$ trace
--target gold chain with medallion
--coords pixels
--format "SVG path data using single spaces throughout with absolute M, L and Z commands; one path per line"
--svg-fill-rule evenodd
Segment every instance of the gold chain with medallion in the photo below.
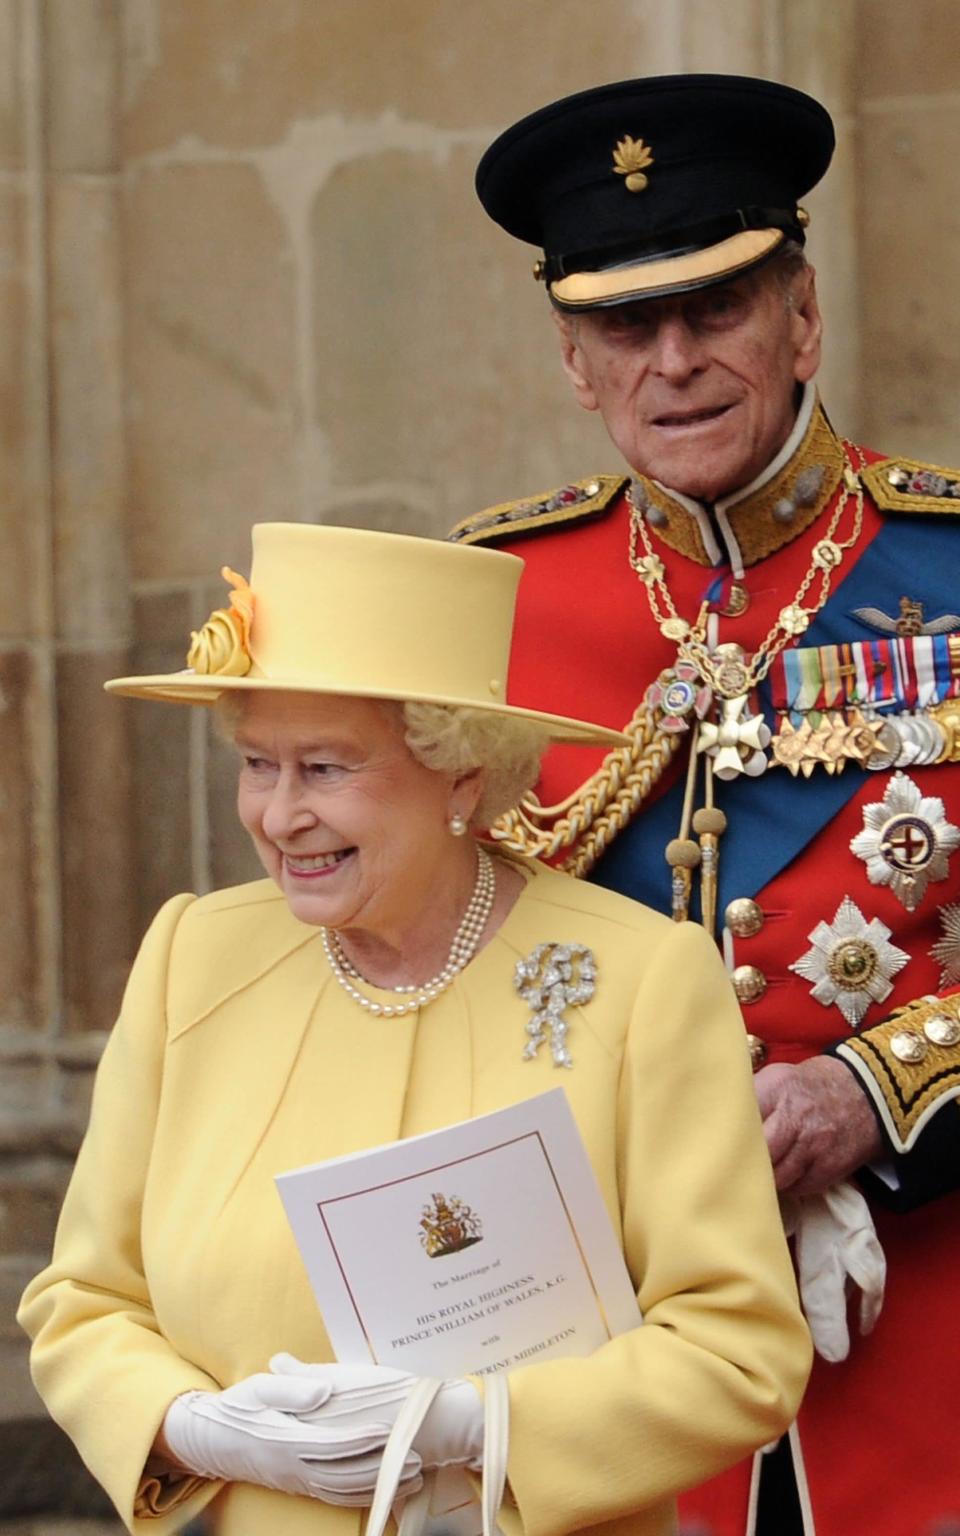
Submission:
M 726 816 L 713 802 L 713 774 L 729 779 L 744 771 L 752 777 L 766 768 L 765 748 L 771 736 L 760 715 L 752 716 L 747 707 L 749 694 L 768 674 L 774 661 L 790 640 L 802 635 L 827 601 L 835 571 L 859 538 L 863 527 L 864 497 L 860 474 L 866 461 L 858 448 L 844 440 L 843 491 L 823 537 L 814 544 L 808 568 L 791 602 L 783 607 L 749 660 L 738 646 L 720 646 L 712 653 L 706 644 L 708 604 L 704 602 L 694 624 L 681 618 L 666 584 L 664 564 L 654 550 L 643 516 L 632 497 L 632 486 L 626 495 L 631 508 L 629 561 L 645 588 L 653 617 L 664 637 L 677 643 L 677 661 L 688 664 L 721 702 L 716 724 L 693 723 L 679 834 L 666 845 L 665 858 L 671 870 L 671 911 L 675 922 L 688 917 L 694 870 L 699 869 L 702 922 L 713 933 L 717 907 L 719 840 L 727 826 Z M 705 805 L 694 812 L 698 756 L 704 753 Z M 836 536 L 852 498 L 854 510 L 851 530 L 844 539 Z M 803 602 L 819 574 L 821 584 L 812 604 L 806 607 Z M 638 555 L 638 538 L 645 552 Z
M 782 608 L 749 662 L 728 656 L 714 656 L 706 646 L 707 603 L 702 604 L 698 618 L 691 624 L 680 616 L 667 586 L 663 562 L 655 552 L 642 511 L 634 503 L 631 486 L 626 493 L 630 508 L 629 561 L 645 588 L 652 613 L 662 635 L 678 644 L 678 660 L 688 661 L 721 699 L 734 699 L 747 694 L 766 677 L 776 657 L 790 641 L 803 633 L 828 599 L 834 571 L 841 565 L 845 553 L 856 545 L 863 527 L 864 494 L 860 474 L 866 461 L 859 447 L 843 440 L 846 460 L 843 476 L 844 489 L 825 534 L 813 547 L 810 563 L 792 601 Z M 835 537 L 852 498 L 854 504 L 853 525 L 847 538 Z M 802 603 L 819 572 L 820 587 L 813 605 L 806 608 Z M 644 555 L 638 554 L 638 540 L 643 545 Z
M 858 473 L 866 463 L 858 447 L 845 441 L 844 491 L 823 538 L 814 547 L 808 569 L 791 604 L 783 608 L 749 664 L 735 656 L 711 654 L 706 645 L 707 604 L 692 625 L 680 617 L 664 579 L 663 565 L 653 549 L 645 523 L 628 490 L 627 498 L 631 508 L 630 563 L 645 585 L 654 619 L 665 637 L 678 642 L 678 660 L 688 660 L 719 697 L 733 700 L 743 696 L 764 677 L 788 641 L 806 630 L 811 618 L 825 605 L 834 571 L 859 538 L 863 519 L 863 491 Z M 627 726 L 628 744 L 607 754 L 601 767 L 560 804 L 543 806 L 532 792 L 491 826 L 492 836 L 506 847 L 528 857 L 551 858 L 563 849 L 574 848 L 561 867 L 579 877 L 587 875 L 618 832 L 630 821 L 679 750 L 682 735 L 659 730 L 659 711 L 644 700 Z M 851 498 L 855 498 L 853 526 L 848 537 L 838 541 L 835 537 Z M 815 607 L 807 609 L 801 605 L 819 570 L 822 579 Z M 702 835 L 706 843 L 723 829 L 706 823 L 717 816 L 708 804 Z M 638 538 L 644 545 L 644 556 L 638 555 Z M 857 468 L 850 461 L 856 454 Z

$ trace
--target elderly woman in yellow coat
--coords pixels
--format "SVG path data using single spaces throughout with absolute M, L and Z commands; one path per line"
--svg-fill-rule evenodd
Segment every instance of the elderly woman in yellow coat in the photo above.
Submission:
M 218 705 L 240 755 L 238 810 L 269 878 L 230 890 L 169 900 L 145 936 L 96 1085 L 91 1121 L 62 1213 L 53 1258 L 21 1304 L 38 1389 L 133 1533 L 173 1532 L 199 1512 L 223 1536 L 352 1536 L 363 1528 L 389 1431 L 416 1383 L 399 1372 L 336 1364 L 273 1182 L 278 1172 L 430 1130 L 518 1102 L 562 1081 L 634 1279 L 644 1322 L 585 1358 L 549 1359 L 510 1371 L 508 1480 L 499 1522 L 508 1536 L 557 1536 L 589 1526 L 609 1536 L 665 1536 L 674 1529 L 673 1495 L 780 1435 L 794 1414 L 810 1363 L 734 1000 L 705 933 L 549 869 L 504 860 L 473 835 L 533 781 L 547 739 L 603 739 L 604 731 L 508 705 L 503 698 L 518 561 L 507 554 L 356 531 L 277 524 L 255 528 L 252 576 L 194 640 L 187 672 L 110 683 L 121 694 Z M 594 996 L 567 1011 L 569 1051 L 531 1048 L 529 1007 L 514 989 L 515 965 L 545 943 L 588 945 L 597 959 Z M 402 1496 L 434 1465 L 483 1466 L 481 1388 L 471 1379 L 444 1384 L 394 1473 Z

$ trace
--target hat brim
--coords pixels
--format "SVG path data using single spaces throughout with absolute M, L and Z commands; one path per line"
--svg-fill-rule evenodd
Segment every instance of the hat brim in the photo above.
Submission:
M 170 703 L 213 706 L 223 693 L 268 691 L 335 696 L 363 697 L 400 702 L 420 702 L 483 710 L 510 718 L 526 720 L 544 726 L 555 743 L 591 745 L 624 745 L 629 739 L 624 732 L 592 723 L 491 700 L 460 698 L 419 693 L 413 698 L 410 693 L 387 689 L 328 687 L 296 677 L 269 677 L 253 674 L 241 676 L 213 676 L 184 671 L 178 673 L 123 677 L 109 680 L 104 685 L 105 691 L 121 696 Z
M 775 254 L 784 242 L 785 234 L 781 229 L 747 229 L 703 249 L 600 270 L 574 272 L 550 284 L 550 299 L 560 310 L 577 312 L 705 288 L 733 278 L 761 264 Z

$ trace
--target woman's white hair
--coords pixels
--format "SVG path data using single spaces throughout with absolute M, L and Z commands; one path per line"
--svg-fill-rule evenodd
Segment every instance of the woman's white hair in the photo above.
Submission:
M 469 707 L 407 701 L 402 705 L 406 743 L 415 759 L 431 770 L 459 775 L 477 769 L 483 770 L 482 793 L 472 820 L 477 827 L 487 827 L 500 815 L 518 803 L 524 792 L 534 785 L 539 775 L 541 759 L 550 741 L 548 729 L 539 722 Z
M 472 821 L 479 828 L 487 827 L 502 813 L 516 805 L 526 790 L 534 785 L 539 775 L 541 759 L 550 741 L 548 728 L 538 722 L 471 707 L 407 701 L 401 704 L 381 700 L 384 709 L 400 713 L 407 747 L 418 762 L 434 771 L 456 775 L 482 770 L 482 793 Z M 216 701 L 214 715 L 219 735 L 232 740 L 243 716 L 243 696 L 225 690 Z

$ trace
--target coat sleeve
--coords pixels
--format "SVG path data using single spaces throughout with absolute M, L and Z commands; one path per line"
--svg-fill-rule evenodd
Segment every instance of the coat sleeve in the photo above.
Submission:
M 176 1479 L 144 1473 L 151 1447 L 171 1400 L 188 1389 L 219 1390 L 219 1383 L 178 1355 L 161 1335 L 153 1313 L 141 1255 L 141 1210 L 161 1085 L 166 1030 L 165 1003 L 170 950 L 178 922 L 194 898 L 182 895 L 164 905 L 145 938 L 131 972 L 120 1015 L 98 1070 L 89 1125 L 67 1193 L 49 1266 L 30 1283 L 20 1304 L 19 1321 L 32 1339 L 31 1366 L 35 1384 L 51 1415 L 71 1438 L 91 1472 L 111 1497 L 130 1531 L 149 1531 L 155 1536 L 177 1529 L 218 1491 L 220 1485 L 191 1477 Z
M 950 989 L 939 995 L 929 994 L 898 1008 L 888 1019 L 837 1044 L 829 1051 L 849 1068 L 874 1109 L 887 1150 L 887 1160 L 894 1179 L 890 1183 L 865 1168 L 858 1175 L 871 1196 L 897 1210 L 908 1211 L 960 1187 L 960 990 Z
M 547 1361 L 510 1375 L 511 1423 L 509 1478 L 526 1536 L 552 1536 L 661 1505 L 784 1432 L 794 1416 L 811 1365 L 811 1345 L 799 1306 L 749 1069 L 742 1022 L 719 956 L 702 929 L 687 923 L 671 927 L 648 965 L 634 1006 L 622 1071 L 618 1112 L 619 1178 L 627 1264 L 637 1283 L 644 1324 L 613 1339 L 588 1358 Z

